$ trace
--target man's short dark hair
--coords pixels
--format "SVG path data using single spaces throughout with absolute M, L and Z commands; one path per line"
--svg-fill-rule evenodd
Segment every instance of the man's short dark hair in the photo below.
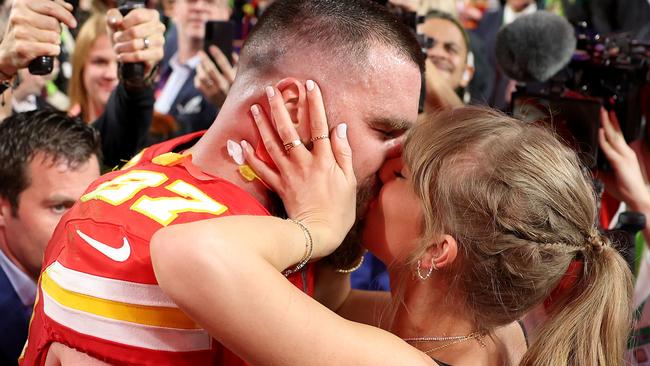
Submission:
M 346 58 L 354 63 L 360 64 L 368 60 L 368 51 L 374 46 L 383 46 L 394 50 L 398 54 L 419 67 L 420 71 L 424 72 L 424 55 L 412 31 L 385 8 L 370 0 L 277 0 L 266 10 L 247 39 L 242 51 L 241 67 L 254 69 L 264 73 L 274 66 L 289 49 L 295 49 L 315 47 L 323 51 L 331 62 L 336 62 Z
M 26 172 L 28 164 L 33 160 L 37 153 L 44 153 L 46 157 L 51 159 L 53 165 L 64 161 L 73 169 L 89 160 L 93 154 L 101 158 L 99 134 L 95 129 L 76 118 L 69 117 L 66 113 L 49 109 L 43 109 L 30 112 L 14 114 L 0 123 L 0 188 L 0 196 L 8 199 L 14 212 L 17 212 L 20 194 L 30 185 L 30 179 Z

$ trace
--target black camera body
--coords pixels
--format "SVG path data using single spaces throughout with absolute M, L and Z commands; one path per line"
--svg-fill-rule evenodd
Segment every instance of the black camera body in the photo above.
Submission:
M 638 139 L 642 133 L 643 126 L 642 103 L 650 104 L 648 100 L 641 100 L 642 88 L 650 86 L 650 44 L 631 39 L 628 34 L 616 34 L 604 37 L 589 32 L 583 25 L 576 30 L 577 43 L 576 50 L 570 63 L 548 81 L 518 86 L 512 97 L 512 113 L 529 121 L 541 120 L 551 125 L 579 154 L 584 163 L 590 168 L 607 169 L 608 162 L 599 149 L 598 132 L 600 125 L 600 107 L 615 112 L 624 136 L 628 142 Z

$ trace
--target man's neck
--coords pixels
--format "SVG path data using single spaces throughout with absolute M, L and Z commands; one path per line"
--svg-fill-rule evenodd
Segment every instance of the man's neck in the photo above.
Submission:
M 28 272 L 24 266 L 20 263 L 16 257 L 12 252 L 8 246 L 4 230 L 0 229 L 0 249 L 9 260 L 21 271 L 29 276 L 35 280 L 33 275 Z
M 212 126 L 205 134 L 189 151 L 192 155 L 192 162 L 203 171 L 229 181 L 233 183 L 256 198 L 262 204 L 272 212 L 274 204 L 270 196 L 268 188 L 260 181 L 256 179 L 250 182 L 245 179 L 239 172 L 239 166 L 227 153 L 227 141 L 231 140 L 238 143 L 242 140 L 247 140 L 255 149 L 258 139 L 252 119 L 248 113 L 243 113 L 241 108 L 228 101 L 222 108 Z M 249 128 L 245 128 L 244 124 L 250 124 Z

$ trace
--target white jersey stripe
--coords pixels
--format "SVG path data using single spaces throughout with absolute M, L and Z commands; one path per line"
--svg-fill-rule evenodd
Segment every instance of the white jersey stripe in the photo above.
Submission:
M 211 346 L 211 338 L 205 330 L 199 329 L 179 329 L 150 326 L 121 321 L 102 317 L 68 308 L 58 303 L 43 290 L 43 299 L 44 311 L 47 316 L 58 323 L 80 333 L 130 346 L 154 350 L 177 352 L 185 352 L 209 350 Z
M 130 304 L 139 305 L 177 308 L 176 304 L 165 294 L 159 286 L 155 285 L 142 284 L 96 276 L 75 270 L 67 268 L 57 261 L 50 265 L 46 271 L 50 278 L 55 281 L 58 285 L 66 290 L 98 298 Z

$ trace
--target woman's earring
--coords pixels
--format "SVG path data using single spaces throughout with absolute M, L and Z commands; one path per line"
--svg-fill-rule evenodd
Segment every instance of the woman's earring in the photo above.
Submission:
M 431 264 L 431 265 L 425 275 L 422 274 L 421 269 L 421 260 L 418 260 L 417 265 L 417 274 L 419 278 L 423 281 L 425 281 L 430 278 L 434 269 L 437 270 L 436 266 L 435 265 L 434 259 L 432 257 Z

